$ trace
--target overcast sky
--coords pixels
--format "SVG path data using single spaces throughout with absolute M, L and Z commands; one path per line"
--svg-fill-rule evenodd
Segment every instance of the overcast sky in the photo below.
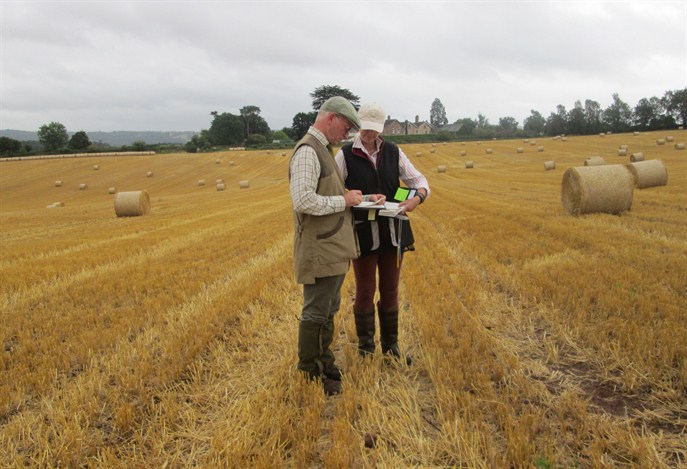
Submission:
M 34 130 L 54 120 L 63 123 L 69 131 L 160 130 L 199 130 L 210 127 L 211 111 L 238 113 L 242 106 L 255 105 L 273 130 L 290 127 L 295 113 L 312 110 L 310 92 L 322 85 L 338 85 L 361 97 L 361 103 L 374 101 L 382 105 L 391 118 L 428 120 L 432 102 L 439 97 L 450 122 L 482 113 L 494 125 L 501 117 L 512 116 L 521 124 L 533 108 L 546 117 L 560 104 L 570 111 L 577 100 L 593 99 L 606 109 L 615 93 L 633 108 L 641 98 L 662 97 L 666 91 L 687 88 L 687 1 L 622 2 L 556 1 L 405 2 L 217 1 L 1 1 L 1 100 L 0 129 Z

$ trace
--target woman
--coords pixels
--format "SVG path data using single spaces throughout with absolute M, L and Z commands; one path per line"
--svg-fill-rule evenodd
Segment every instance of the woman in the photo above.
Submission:
M 409 223 L 398 218 L 371 216 L 368 210 L 354 211 L 356 228 L 361 254 L 353 263 L 356 285 L 354 312 L 359 354 L 364 357 L 375 352 L 375 312 L 374 297 L 376 289 L 376 275 L 379 271 L 379 299 L 377 305 L 382 353 L 401 358 L 398 342 L 398 287 L 401 265 L 400 252 L 413 249 Z M 401 182 L 408 188 L 415 189 L 415 195 L 409 199 L 400 201 L 401 214 L 411 212 L 429 196 L 429 187 L 426 179 L 412 164 L 400 148 L 392 142 L 385 142 L 380 135 L 383 130 L 386 117 L 384 110 L 377 103 L 366 103 L 359 108 L 360 131 L 352 143 L 344 145 L 334 158 L 349 190 L 360 190 L 364 194 L 383 194 L 387 200 L 394 200 Z M 411 357 L 406 355 L 406 363 L 411 364 Z

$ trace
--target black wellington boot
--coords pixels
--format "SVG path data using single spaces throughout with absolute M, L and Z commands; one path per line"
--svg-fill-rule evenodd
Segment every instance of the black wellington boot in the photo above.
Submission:
M 380 323 L 380 336 L 382 352 L 384 354 L 399 360 L 401 359 L 401 355 L 398 344 L 398 309 L 383 311 L 380 309 L 378 304 L 378 312 Z M 412 358 L 409 354 L 405 356 L 405 361 L 407 365 L 412 365 Z
M 354 315 L 356 330 L 358 338 L 358 351 L 360 356 L 364 357 L 374 355 L 375 347 L 375 313 L 374 308 L 368 311 L 359 311 L 354 309 Z

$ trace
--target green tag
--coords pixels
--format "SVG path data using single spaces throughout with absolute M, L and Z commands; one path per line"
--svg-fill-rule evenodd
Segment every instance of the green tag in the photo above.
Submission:
M 401 187 L 399 187 L 396 192 L 394 196 L 394 199 L 398 201 L 402 201 L 406 200 L 410 192 L 409 190 Z

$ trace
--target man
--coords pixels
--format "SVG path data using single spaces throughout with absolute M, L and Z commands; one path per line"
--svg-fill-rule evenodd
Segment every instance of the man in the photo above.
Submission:
M 298 367 L 309 379 L 322 380 L 324 390 L 327 395 L 339 394 L 341 389 L 341 373 L 335 364 L 335 358 L 330 348 L 334 334 L 334 316 L 340 305 L 340 290 L 351 260 L 359 256 L 350 207 L 362 202 L 362 193 L 358 190 L 346 191 L 343 180 L 333 158 L 332 147 L 345 138 L 352 129 L 357 130 L 360 124 L 355 108 L 343 97 L 337 96 L 329 99 L 321 106 L 314 123 L 303 138 L 297 143 L 289 164 L 290 194 L 293 202 L 295 231 L 294 250 L 294 262 L 297 282 L 303 284 L 304 301 L 299 326 L 298 351 Z

